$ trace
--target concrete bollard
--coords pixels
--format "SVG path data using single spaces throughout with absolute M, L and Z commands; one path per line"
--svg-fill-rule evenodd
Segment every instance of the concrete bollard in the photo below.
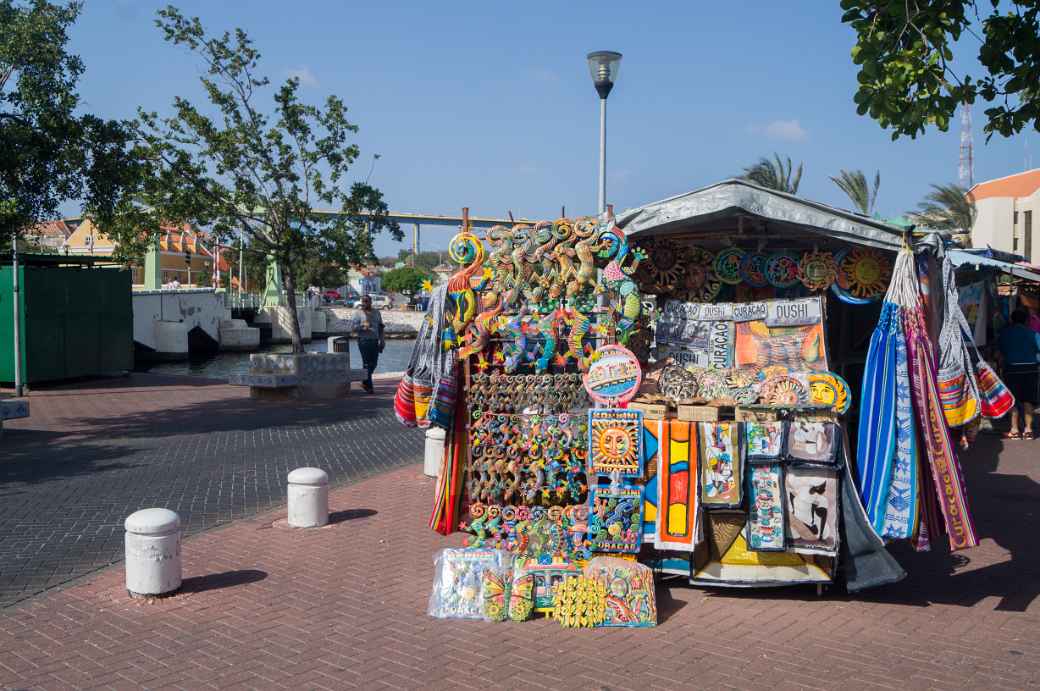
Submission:
M 288 476 L 288 524 L 292 527 L 304 528 L 319 527 L 328 524 L 328 476 L 326 472 L 317 468 L 304 467 L 293 470 Z
M 177 513 L 163 508 L 149 508 L 132 513 L 125 521 L 125 573 L 126 587 L 131 596 L 152 596 L 170 594 L 181 588 L 182 578 L 180 547 L 180 519 Z
M 431 427 L 426 431 L 425 439 L 424 474 L 430 477 L 437 477 L 442 463 L 445 445 L 446 433 L 444 429 L 437 427 Z

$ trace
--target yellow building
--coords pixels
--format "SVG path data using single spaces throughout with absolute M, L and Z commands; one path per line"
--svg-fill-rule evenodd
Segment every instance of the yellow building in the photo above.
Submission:
M 159 240 L 161 280 L 163 285 L 177 283 L 182 287 L 227 286 L 230 266 L 220 254 L 219 249 L 204 233 L 186 224 L 180 227 L 163 227 Z M 66 240 L 63 250 L 69 254 L 111 257 L 115 247 L 113 241 L 100 231 L 90 218 L 78 219 L 67 219 L 65 223 L 76 226 Z M 143 285 L 143 267 L 133 266 L 133 281 L 135 285 Z M 214 257 L 217 253 L 217 272 L 214 271 Z

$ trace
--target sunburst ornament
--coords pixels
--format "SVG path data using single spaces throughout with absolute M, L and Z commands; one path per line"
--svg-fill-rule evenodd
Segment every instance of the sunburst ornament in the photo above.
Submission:
M 684 275 L 676 289 L 676 293 L 687 300 L 695 302 L 711 302 L 721 290 L 722 284 L 714 270 L 714 256 L 702 248 L 694 248 L 690 250 L 690 257 L 685 269 Z
M 807 393 L 805 387 L 796 379 L 792 377 L 775 377 L 763 383 L 762 392 L 762 399 L 765 404 L 777 406 L 794 406 L 804 404 L 807 400 Z
M 850 406 L 851 402 L 848 385 L 843 378 L 832 372 L 812 373 L 808 377 L 808 402 L 818 405 L 824 405 L 830 407 L 835 413 L 844 414 Z
M 594 409 L 589 411 L 589 446 L 590 452 L 588 461 L 590 472 L 604 474 L 619 473 L 624 476 L 641 476 L 642 472 L 640 433 L 642 426 L 642 420 L 640 412 L 618 409 Z
M 839 280 L 839 285 L 857 298 L 870 298 L 884 293 L 887 289 L 892 270 L 891 263 L 879 251 L 872 249 L 857 247 L 848 252 L 841 263 L 841 274 Z
M 832 253 L 824 251 L 814 250 L 804 254 L 798 267 L 798 276 L 803 285 L 810 290 L 814 291 L 827 289 L 836 279 L 838 271 L 838 266 Z

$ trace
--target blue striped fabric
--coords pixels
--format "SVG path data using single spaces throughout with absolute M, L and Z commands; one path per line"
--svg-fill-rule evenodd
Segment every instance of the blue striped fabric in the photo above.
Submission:
M 865 367 L 861 400 L 857 449 L 858 489 L 871 525 L 879 535 L 883 526 L 896 443 L 895 405 L 896 401 L 896 341 L 899 337 L 898 331 L 899 309 L 897 305 L 885 301 L 877 326 L 872 335 Z

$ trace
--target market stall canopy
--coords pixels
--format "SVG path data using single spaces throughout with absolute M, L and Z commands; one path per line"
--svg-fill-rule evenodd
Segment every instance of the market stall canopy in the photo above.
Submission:
M 991 255 L 999 254 L 995 251 L 982 249 L 972 250 L 950 249 L 948 254 L 954 266 L 959 268 L 963 266 L 972 267 L 979 269 L 987 268 L 999 272 L 1011 275 L 1021 279 L 1040 283 L 1040 274 L 1028 265 L 1023 265 L 1000 259 Z
M 628 210 L 618 215 L 616 223 L 627 235 L 641 237 L 660 235 L 708 236 L 721 233 L 732 235 L 735 229 L 742 229 L 748 238 L 775 237 L 780 239 L 790 235 L 817 235 L 845 242 L 893 250 L 900 248 L 905 230 L 899 226 L 760 186 L 746 180 L 730 179 L 704 188 Z

